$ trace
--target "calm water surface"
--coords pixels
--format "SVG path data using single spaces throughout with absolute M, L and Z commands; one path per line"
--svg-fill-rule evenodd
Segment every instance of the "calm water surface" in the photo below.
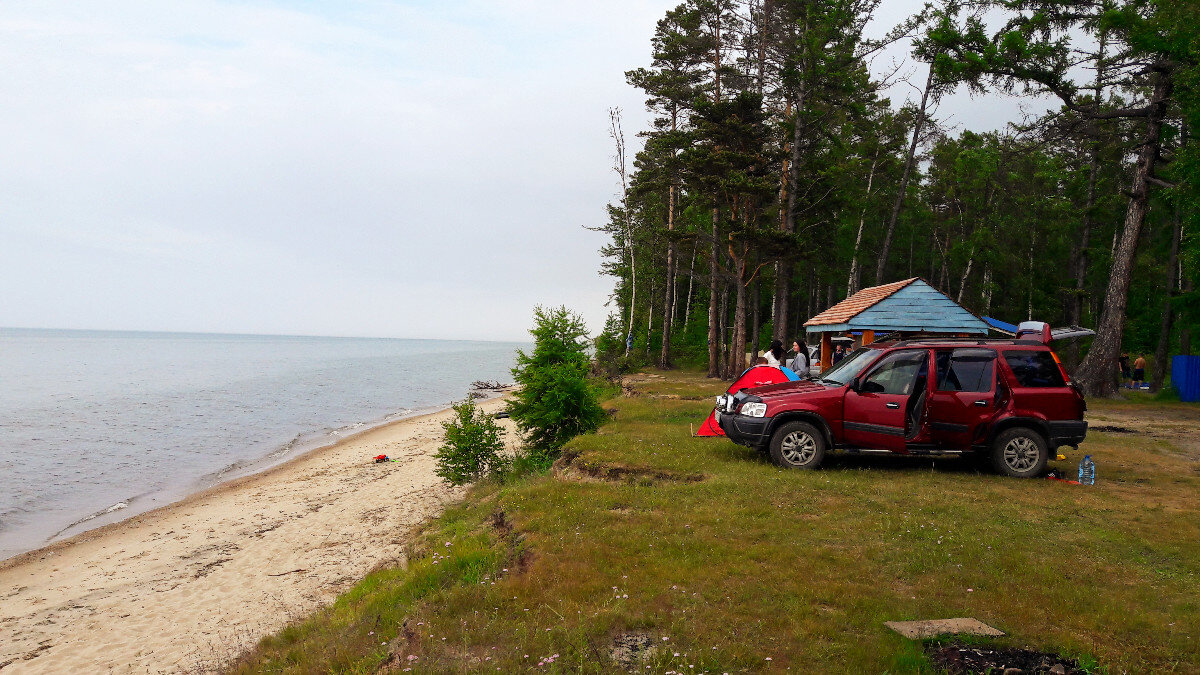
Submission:
M 12 329 L 0 328 L 0 559 L 165 504 L 226 479 L 272 465 L 302 450 L 328 444 L 371 425 L 463 398 L 474 380 L 509 382 L 517 343 Z

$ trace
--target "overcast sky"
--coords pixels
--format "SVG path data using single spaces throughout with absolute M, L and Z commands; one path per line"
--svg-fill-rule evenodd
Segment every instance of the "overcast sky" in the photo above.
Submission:
M 644 125 L 641 94 L 624 83 L 623 71 L 646 64 L 653 25 L 676 1 L 479 0 L 460 2 L 215 2 L 199 0 L 46 3 L 5 0 L 0 15 L 0 326 L 525 340 L 533 306 L 566 304 L 601 329 L 613 280 L 598 274 L 603 236 L 583 228 L 603 224 L 606 203 L 616 197 L 607 109 L 624 108 L 629 139 Z M 974 101 L 961 94 L 945 100 L 938 114 L 971 129 L 990 129 L 1018 116 L 1014 100 Z M 879 33 L 919 7 L 919 0 L 885 0 L 876 28 Z

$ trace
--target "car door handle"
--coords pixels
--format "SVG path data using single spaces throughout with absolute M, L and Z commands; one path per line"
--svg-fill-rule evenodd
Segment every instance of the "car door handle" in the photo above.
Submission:
M 885 404 L 885 406 L 890 409 L 898 409 L 899 407 L 899 403 L 895 402 L 889 402 Z
M 976 400 L 974 403 L 975 406 L 983 407 L 987 406 L 989 402 L 986 400 Z

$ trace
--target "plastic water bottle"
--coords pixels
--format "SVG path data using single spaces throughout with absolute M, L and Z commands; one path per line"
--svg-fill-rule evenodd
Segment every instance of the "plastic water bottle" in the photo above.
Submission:
M 1095 464 L 1089 455 L 1084 456 L 1079 465 L 1078 474 L 1078 482 L 1083 485 L 1093 485 L 1095 481 Z

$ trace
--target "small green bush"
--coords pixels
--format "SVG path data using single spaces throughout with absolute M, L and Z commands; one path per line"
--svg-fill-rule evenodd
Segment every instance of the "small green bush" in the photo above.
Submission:
M 487 477 L 504 474 L 509 461 L 501 454 L 504 448 L 503 429 L 491 418 L 478 409 L 471 396 L 465 400 L 453 405 L 454 417 L 442 423 L 445 433 L 444 442 L 435 455 L 437 462 L 436 474 L 452 485 L 461 485 Z
M 604 418 L 604 412 L 588 379 L 589 359 L 586 350 L 586 330 L 583 318 L 564 307 L 545 309 L 539 306 L 535 310 L 535 327 L 530 331 L 536 342 L 531 355 L 519 350 L 513 376 L 521 387 L 508 404 L 509 413 L 522 433 L 530 451 L 540 451 L 547 459 L 555 456 L 559 448 L 574 436 L 595 430 Z

